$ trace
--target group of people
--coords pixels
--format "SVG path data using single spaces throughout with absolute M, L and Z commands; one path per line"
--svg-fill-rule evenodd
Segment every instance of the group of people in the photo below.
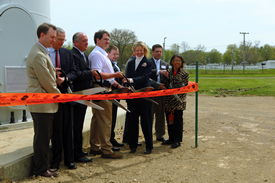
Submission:
M 70 50 L 62 47 L 66 39 L 66 35 L 63 29 L 48 23 L 42 23 L 37 30 L 38 41 L 31 49 L 27 59 L 26 66 L 28 78 L 28 84 L 27 93 L 65 93 L 76 92 L 92 88 L 104 87 L 107 92 L 117 89 L 131 87 L 136 90 L 151 86 L 156 90 L 187 86 L 189 77 L 187 72 L 183 69 L 185 62 L 182 56 L 178 54 L 173 55 L 170 61 L 171 69 L 168 64 L 160 59 L 162 55 L 162 46 L 157 44 L 152 47 L 152 58 L 148 60 L 149 52 L 147 46 L 141 41 L 135 43 L 132 48 L 133 55 L 126 64 L 125 77 L 117 64 L 119 53 L 118 47 L 109 44 L 110 35 L 106 30 L 100 30 L 94 34 L 94 42 L 96 46 L 88 56 L 84 53 L 88 47 L 88 39 L 86 34 L 78 32 L 73 35 L 73 48 Z M 92 117 L 90 127 L 90 155 L 99 155 L 103 158 L 119 159 L 124 156 L 113 152 L 118 150 L 128 142 L 131 154 L 136 152 L 137 146 L 142 145 L 138 142 L 139 130 L 139 116 L 146 145 L 144 154 L 151 154 L 153 147 L 153 137 L 152 132 L 153 116 L 156 115 L 155 129 L 156 133 L 156 139 L 164 145 L 169 145 L 173 148 L 179 147 L 182 141 L 183 125 L 183 111 L 186 106 L 186 94 L 178 94 L 181 101 L 174 96 L 160 97 L 154 98 L 158 105 L 145 98 L 133 99 L 127 99 L 127 107 L 131 112 L 126 115 L 123 143 L 116 142 L 114 129 L 116 124 L 117 106 L 106 100 L 92 102 L 105 109 L 92 108 Z M 34 163 L 33 174 L 48 177 L 59 175 L 58 171 L 62 158 L 62 151 L 64 155 L 64 165 L 71 169 L 77 168 L 76 162 L 92 162 L 92 158 L 87 157 L 88 152 L 82 152 L 82 132 L 87 106 L 76 102 L 58 103 L 32 105 L 27 106 L 33 118 L 34 132 L 33 148 L 34 152 Z M 51 140 L 53 157 L 50 169 L 48 167 L 48 153 Z M 165 139 L 165 113 L 166 115 L 169 139 Z

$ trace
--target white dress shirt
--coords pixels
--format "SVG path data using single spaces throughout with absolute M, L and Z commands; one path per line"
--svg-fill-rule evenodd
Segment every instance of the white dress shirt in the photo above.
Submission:
M 142 59 L 143 59 L 144 55 L 141 57 L 137 57 L 136 55 L 135 64 L 135 70 L 136 70 L 138 66 Z M 129 78 L 129 82 L 131 83 L 135 83 L 134 82 L 132 78 Z
M 143 59 L 144 55 L 141 57 L 137 57 L 136 55 L 135 64 L 135 70 L 136 70 L 141 60 Z
M 88 58 L 89 61 L 91 66 L 91 69 L 98 69 L 99 73 L 101 72 L 108 73 L 114 73 L 114 70 L 105 50 L 98 46 L 96 46 L 90 54 Z M 114 78 L 110 78 L 105 80 L 109 81 L 113 86 L 115 79 Z
M 48 47 L 48 53 L 50 57 L 55 68 L 56 68 L 56 52 L 54 48 L 50 47 L 49 49 Z M 58 49 L 59 63 L 59 67 L 61 68 L 60 56 L 59 51 Z

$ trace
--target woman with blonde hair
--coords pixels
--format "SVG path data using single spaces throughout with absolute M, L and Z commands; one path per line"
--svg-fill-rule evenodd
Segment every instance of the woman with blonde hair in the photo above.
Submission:
M 136 151 L 138 141 L 139 117 L 141 118 L 141 126 L 145 139 L 146 143 L 146 147 L 145 154 L 150 154 L 153 148 L 152 133 L 152 103 L 144 99 L 141 98 L 137 99 L 128 99 L 127 102 L 128 108 L 131 112 L 128 115 L 128 143 L 130 147 L 130 153 L 135 153 Z M 149 52 L 147 46 L 143 42 L 139 41 L 133 45 L 132 50 L 135 56 L 131 58 L 128 62 L 125 72 L 126 72 L 126 76 L 129 80 L 123 79 L 124 84 L 129 82 L 136 90 L 146 87 L 149 87 L 150 85 L 149 77 L 151 73 L 152 67 L 152 62 L 147 59 Z

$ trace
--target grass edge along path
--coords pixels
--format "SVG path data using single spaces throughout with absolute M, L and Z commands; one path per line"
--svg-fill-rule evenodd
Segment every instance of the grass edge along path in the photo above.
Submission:
M 275 96 L 275 68 L 266 73 L 261 74 L 257 73 L 237 74 L 216 74 L 212 73 L 208 74 L 199 74 L 199 94 L 204 94 L 212 96 L 226 96 L 224 95 L 233 96 Z M 195 74 L 190 74 L 190 80 L 193 81 L 195 80 Z

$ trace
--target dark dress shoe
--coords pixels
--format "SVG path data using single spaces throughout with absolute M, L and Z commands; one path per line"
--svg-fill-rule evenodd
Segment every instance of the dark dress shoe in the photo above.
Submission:
M 92 158 L 82 157 L 76 160 L 78 162 L 92 162 L 94 160 Z
M 94 150 L 90 150 L 90 155 L 94 155 L 94 156 L 103 154 L 104 153 L 100 150 L 96 151 Z
M 55 168 L 50 168 L 52 169 L 48 169 L 48 171 L 53 172 L 55 172 L 59 169 Z
M 136 152 L 136 148 L 131 148 L 130 151 L 130 153 L 135 153 Z
M 59 168 L 59 164 L 55 163 L 54 162 L 51 166 L 51 170 L 50 168 L 49 171 L 53 172 L 57 171 Z M 56 171 L 54 171 L 54 170 L 55 170 Z
M 112 145 L 115 147 L 123 147 L 125 145 L 123 143 L 113 142 L 112 141 Z
M 73 163 L 66 163 L 65 166 L 66 166 L 70 169 L 76 169 L 77 168 L 77 164 Z
M 101 158 L 105 158 L 116 159 L 120 159 L 124 156 L 122 155 L 118 155 L 120 154 L 111 153 L 113 154 L 103 154 L 102 153 Z
M 151 154 L 151 149 L 146 149 L 144 153 L 145 154 Z
M 175 143 L 172 143 L 171 148 L 176 148 L 180 146 L 181 144 L 177 142 L 173 142 Z
M 138 146 L 142 146 L 142 144 L 138 142 L 137 145 Z
M 88 154 L 88 152 L 82 152 L 84 156 L 87 156 Z
M 47 171 L 41 174 L 36 175 L 38 176 L 49 177 L 53 177 L 51 176 L 56 177 L 60 174 L 57 172 L 50 172 L 48 169 Z
M 167 140 L 167 139 L 163 137 L 161 138 L 155 139 L 158 141 L 162 141 L 163 142 Z
M 173 143 L 169 140 L 167 140 L 161 143 L 163 145 L 171 145 Z
M 110 148 L 114 151 L 120 151 L 120 148 L 116 147 L 115 147 Z

